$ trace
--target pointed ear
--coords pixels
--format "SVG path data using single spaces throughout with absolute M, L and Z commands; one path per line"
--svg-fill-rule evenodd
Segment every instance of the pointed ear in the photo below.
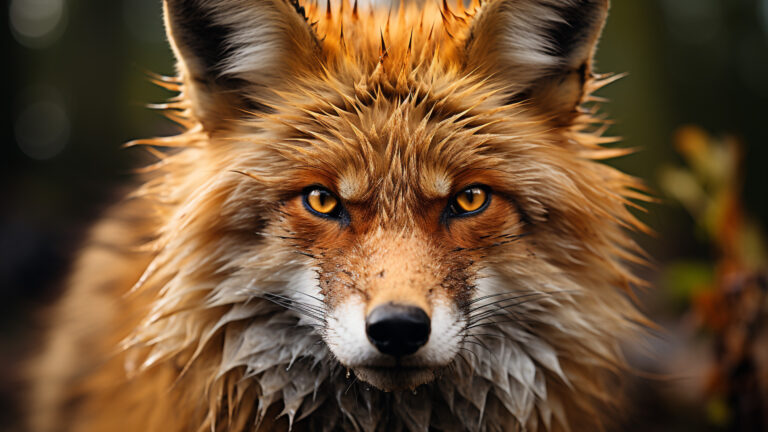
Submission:
M 545 114 L 551 116 L 558 123 L 567 124 L 573 120 L 577 107 L 583 100 L 586 82 L 592 73 L 592 58 L 609 10 L 609 0 L 492 0 L 480 9 L 471 26 L 471 32 L 466 43 L 466 61 L 469 68 L 483 71 L 501 79 L 512 100 L 528 100 Z
M 178 71 L 184 82 L 186 97 L 190 100 L 194 114 L 207 130 L 211 131 L 225 127 L 228 121 L 242 117 L 246 111 L 263 110 L 270 97 L 268 89 L 278 87 L 291 77 L 317 64 L 316 58 L 320 44 L 306 21 L 303 8 L 294 0 L 163 0 L 167 34 L 178 61 Z

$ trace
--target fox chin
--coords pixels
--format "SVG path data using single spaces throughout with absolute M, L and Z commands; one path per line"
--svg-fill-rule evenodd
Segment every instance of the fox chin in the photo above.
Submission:
M 632 286 L 644 284 L 629 269 L 645 260 L 630 231 L 647 229 L 628 210 L 646 199 L 642 182 L 600 162 L 629 152 L 612 146 L 592 93 L 614 79 L 593 71 L 593 56 L 609 10 L 608 0 L 489 0 L 468 5 L 402 4 L 396 9 L 294 0 L 163 0 L 168 39 L 178 62 L 176 77 L 154 77 L 155 83 L 179 94 L 163 106 L 168 117 L 180 125 L 179 135 L 135 141 L 157 160 L 139 172 L 136 188 L 97 222 L 67 281 L 67 290 L 50 315 L 50 329 L 41 354 L 31 362 L 30 428 L 37 431 L 468 431 L 598 431 L 621 412 L 621 383 L 628 372 L 619 346 L 641 336 L 645 319 L 632 302 Z

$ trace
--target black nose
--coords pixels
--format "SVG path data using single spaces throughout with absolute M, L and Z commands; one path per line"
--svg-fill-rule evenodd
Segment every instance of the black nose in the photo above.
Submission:
M 366 318 L 366 330 L 368 338 L 373 345 L 382 353 L 398 357 L 404 356 L 415 353 L 418 349 L 427 343 L 430 333 L 430 318 L 421 308 L 390 303 L 376 307 Z

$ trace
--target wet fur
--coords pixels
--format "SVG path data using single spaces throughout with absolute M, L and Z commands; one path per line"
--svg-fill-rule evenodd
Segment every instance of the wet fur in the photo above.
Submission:
M 166 21 L 179 62 L 179 78 L 157 81 L 180 94 L 166 109 L 186 129 L 179 136 L 143 141 L 160 160 L 145 170 L 144 183 L 97 225 L 68 282 L 69 289 L 56 309 L 45 352 L 32 367 L 35 384 L 31 411 L 34 430 L 114 431 L 225 430 L 482 430 L 575 431 L 597 429 L 617 404 L 616 388 L 625 372 L 619 341 L 633 337 L 643 319 L 628 299 L 632 285 L 640 283 L 626 267 L 642 254 L 625 231 L 643 228 L 626 208 L 643 197 L 640 182 L 597 161 L 625 153 L 605 146 L 600 120 L 581 107 L 607 79 L 592 75 L 591 57 L 608 8 L 605 1 L 498 0 L 466 9 L 433 6 L 372 10 L 345 3 L 339 8 L 272 0 L 166 1 Z M 384 392 L 360 381 L 329 349 L 334 337 L 328 322 L 335 307 L 357 297 L 364 304 L 396 297 L 424 307 L 435 321 L 435 305 L 450 304 L 462 318 L 454 323 L 460 342 L 449 364 L 434 371 L 434 380 L 412 390 Z M 311 184 L 331 185 L 350 210 L 350 229 L 321 221 L 302 208 L 299 192 Z M 476 182 L 493 187 L 494 205 L 476 219 L 448 222 L 442 216 L 447 198 L 459 187 Z

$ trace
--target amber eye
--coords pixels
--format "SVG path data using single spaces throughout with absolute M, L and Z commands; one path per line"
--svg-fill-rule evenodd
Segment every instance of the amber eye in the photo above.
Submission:
M 485 209 L 489 201 L 490 194 L 487 188 L 482 186 L 471 186 L 463 190 L 454 197 L 451 209 L 453 214 L 457 216 L 464 216 L 478 213 Z
M 313 187 L 306 190 L 305 189 L 304 196 L 305 205 L 313 212 L 321 216 L 330 217 L 338 217 L 340 208 L 339 200 L 329 191 L 321 187 Z

